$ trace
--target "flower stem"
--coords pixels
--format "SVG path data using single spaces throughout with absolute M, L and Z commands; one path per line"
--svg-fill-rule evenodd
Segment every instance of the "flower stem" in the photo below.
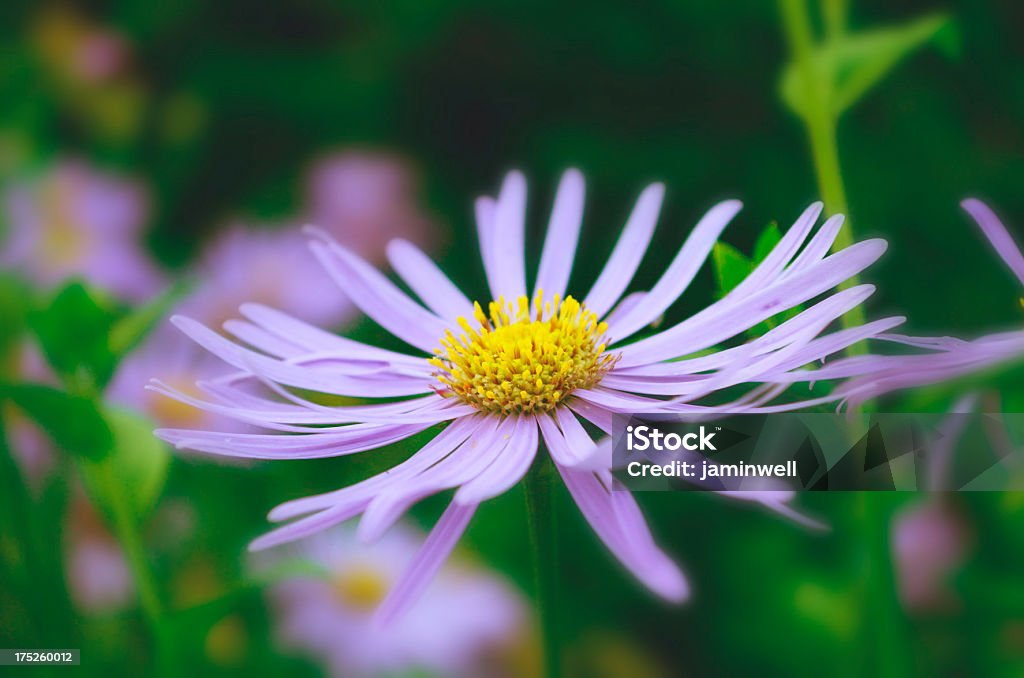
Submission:
M 862 674 L 883 678 L 913 675 L 913 665 L 906 651 L 909 646 L 902 610 L 898 601 L 890 538 L 894 503 L 890 492 L 860 492 L 858 498 L 858 516 L 862 531 L 863 547 L 863 570 L 861 577 L 863 592 L 860 626 L 861 641 L 857 646 L 864 648 Z
M 831 105 L 830 99 L 832 86 L 819 71 L 820 64 L 816 63 L 815 42 L 805 0 L 780 0 L 780 8 L 787 42 L 804 91 L 804 108 L 800 112 L 809 141 L 819 193 L 829 214 L 845 214 L 846 219 L 836 238 L 832 250 L 837 251 L 853 244 L 854 238 L 840 166 L 837 138 L 838 115 Z M 845 24 L 846 7 L 844 2 L 826 3 L 830 40 L 841 40 Z M 864 310 L 859 305 L 843 316 L 842 325 L 847 328 L 859 326 L 865 323 Z M 850 355 L 863 354 L 865 350 L 861 342 L 848 348 Z M 853 276 L 839 286 L 843 289 L 859 284 L 858 277 Z
M 552 502 L 553 478 L 555 470 L 547 455 L 543 455 L 533 466 L 524 480 L 524 493 L 533 560 L 537 612 L 540 625 L 545 674 L 549 678 L 558 678 L 561 674 L 558 609 L 556 520 Z
M 897 596 L 889 538 L 893 509 L 891 497 L 882 492 L 861 492 L 856 497 L 856 517 L 863 544 L 863 566 L 861 574 L 860 647 L 874 649 L 862 654 L 864 675 L 906 675 L 912 666 L 906 653 L 905 628 Z M 779 0 L 784 30 L 794 64 L 804 89 L 801 115 L 808 137 L 819 191 L 829 213 L 843 213 L 847 218 L 835 241 L 834 250 L 846 248 L 854 242 L 847 200 L 840 167 L 837 137 L 838 112 L 831 101 L 833 83 L 832 76 L 816 58 L 816 45 L 806 0 Z M 827 40 L 838 43 L 844 39 L 848 9 L 847 0 L 821 0 Z M 860 306 L 843 315 L 842 324 L 847 328 L 862 325 L 866 319 Z M 866 350 L 861 342 L 847 349 L 851 355 L 863 354 Z M 854 276 L 840 288 L 856 285 L 858 281 Z
M 174 676 L 177 659 L 165 622 L 165 610 L 159 595 L 155 577 L 146 554 L 138 523 L 131 508 L 124 484 L 116 477 L 111 466 L 101 463 L 97 467 L 97 472 L 102 475 L 101 491 L 106 494 L 106 502 L 110 511 L 111 527 L 125 555 L 137 591 L 140 607 L 148 625 L 154 644 L 158 674 Z

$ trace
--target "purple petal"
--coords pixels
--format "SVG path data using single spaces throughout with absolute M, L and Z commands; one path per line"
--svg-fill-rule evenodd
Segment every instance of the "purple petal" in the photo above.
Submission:
M 430 468 L 446 457 L 470 437 L 485 432 L 490 424 L 477 415 L 457 420 L 443 430 L 410 458 L 387 471 L 350 486 L 334 491 L 285 502 L 272 510 L 268 516 L 271 521 L 287 520 L 304 514 L 325 509 L 345 501 L 371 497 L 391 485 L 400 484 Z
M 741 208 L 740 201 L 730 200 L 715 205 L 701 218 L 668 268 L 649 293 L 630 310 L 609 323 L 608 335 L 613 342 L 623 340 L 658 318 L 684 292 L 703 264 L 724 229 Z
M 504 452 L 510 443 L 516 421 L 509 418 L 497 423 L 494 417 L 484 419 L 483 424 L 472 437 L 435 465 L 379 494 L 368 506 L 359 524 L 358 533 L 362 541 L 373 542 L 379 538 L 415 503 L 428 496 L 467 483 L 482 473 Z
M 1024 285 L 1024 257 L 1019 247 L 1009 232 L 992 210 L 984 203 L 976 199 L 971 198 L 963 201 L 961 205 L 977 223 L 998 254 L 1017 277 Z
M 495 233 L 495 216 L 497 209 L 497 202 L 492 197 L 481 197 L 475 201 L 475 214 L 480 252 L 489 288 L 494 295 L 494 290 L 500 289 L 496 266 L 494 245 Z
M 397 337 L 409 344 L 430 353 L 436 348 L 449 325 L 439 317 L 413 301 L 381 273 L 361 258 L 342 247 L 325 234 L 321 234 L 321 241 L 309 244 L 313 253 L 338 285 L 366 315 Z
M 352 357 L 385 360 L 394 363 L 421 365 L 423 358 L 364 344 L 326 331 L 268 306 L 250 303 L 240 306 L 241 314 L 255 324 L 269 332 L 294 343 L 311 352 L 327 351 L 344 352 Z
M 259 459 L 308 459 L 341 456 L 374 449 L 409 437 L 430 427 L 430 423 L 385 425 L 373 424 L 355 424 L 336 432 L 286 436 L 282 435 L 227 433 L 174 429 L 156 429 L 155 435 L 178 449 L 186 449 L 224 456 Z
M 476 505 L 504 493 L 523 478 L 534 459 L 538 446 L 538 433 L 536 420 L 533 416 L 519 415 L 513 432 L 504 451 L 481 473 L 461 486 L 454 496 L 454 502 L 465 505 Z
M 809 234 L 823 207 L 822 202 L 815 202 L 806 209 L 762 262 L 726 296 L 735 298 L 745 296 L 775 281 L 792 259 Z
M 494 266 L 497 288 L 492 290 L 496 300 L 503 295 L 505 299 L 516 299 L 527 294 L 525 267 L 525 236 L 526 180 L 520 172 L 512 171 L 506 177 L 501 190 L 494 219 L 494 228 L 493 251 L 490 258 Z
M 440 316 L 453 321 L 461 316 L 472 317 L 473 305 L 465 296 L 422 250 L 406 240 L 398 239 L 390 242 L 387 247 L 387 256 L 393 268 L 428 307 Z
M 649 186 L 642 192 L 610 257 L 598 279 L 585 297 L 586 306 L 600 317 L 604 316 L 618 301 L 635 274 L 650 242 L 658 218 L 665 189 L 664 184 L 656 183 Z
M 428 536 L 423 546 L 408 566 L 398 582 L 378 608 L 374 616 L 374 623 L 380 627 L 385 627 L 400 617 L 418 600 L 451 552 L 466 528 L 476 509 L 476 505 L 463 505 L 452 502 Z
M 618 559 L 645 585 L 659 595 L 673 602 L 681 602 L 689 596 L 689 588 L 680 570 L 655 544 L 647 526 L 631 494 L 626 491 L 611 491 L 607 485 L 597 474 L 587 471 L 575 471 L 559 466 L 558 469 L 570 493 L 594 531 Z
M 854 245 L 814 265 L 740 301 L 731 303 L 724 300 L 710 306 L 673 327 L 656 335 L 626 346 L 621 350 L 619 366 L 623 368 L 660 361 L 701 350 L 733 336 L 782 311 L 805 302 L 857 274 L 878 259 L 885 250 L 885 242 L 881 240 L 868 240 Z
M 578 170 L 570 169 L 564 173 L 557 192 L 540 261 L 534 293 L 534 298 L 540 291 L 548 300 L 557 295 L 564 297 L 576 252 L 579 234 L 583 218 L 585 187 L 583 176 Z

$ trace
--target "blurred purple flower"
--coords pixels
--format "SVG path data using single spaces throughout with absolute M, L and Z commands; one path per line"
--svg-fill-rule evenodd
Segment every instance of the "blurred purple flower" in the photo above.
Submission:
M 900 335 L 881 335 L 879 339 L 884 339 L 918 348 L 928 349 L 930 353 L 908 356 L 894 356 L 876 362 L 876 370 L 852 379 L 838 390 L 854 405 L 894 391 L 939 383 L 1024 358 L 1024 329 L 989 334 L 970 341 L 949 337 L 912 337 Z M 1007 229 L 988 206 L 976 199 L 965 199 L 961 205 L 976 222 L 999 256 L 1024 286 L 1024 256 Z
M 218 326 L 236 315 L 238 308 L 245 303 L 258 303 L 281 309 L 307 322 L 319 325 L 335 326 L 355 316 L 357 309 L 346 296 L 319 292 L 335 288 L 331 278 L 311 257 L 307 239 L 297 228 L 284 228 L 277 230 L 255 229 L 237 225 L 222 234 L 204 250 L 195 272 L 197 283 L 195 290 L 180 306 L 180 312 L 198 319 L 205 324 Z
M 146 253 L 140 240 L 149 209 L 147 194 L 140 184 L 132 180 L 109 174 L 78 161 L 61 161 L 37 180 L 21 183 L 8 189 L 3 199 L 9 228 L 0 257 L 0 265 L 16 268 L 41 285 L 54 285 L 71 276 L 79 276 L 125 300 L 134 301 L 144 300 L 157 292 L 163 283 L 163 278 Z
M 415 531 L 401 524 L 370 547 L 360 544 L 353 529 L 341 528 L 319 534 L 297 544 L 289 556 L 324 571 L 322 576 L 294 577 L 270 587 L 268 594 L 275 613 L 280 644 L 304 652 L 323 662 L 329 675 L 349 677 L 389 675 L 418 670 L 445 676 L 493 675 L 493 660 L 509 653 L 529 639 L 526 608 L 518 593 L 496 575 L 478 567 L 453 562 L 441 570 L 434 586 L 415 609 L 385 631 L 372 625 L 372 611 L 400 576 L 403 565 L 414 558 L 422 538 Z
M 134 601 L 134 586 L 132 577 L 120 545 L 103 524 L 88 501 L 83 498 L 75 501 L 69 515 L 69 524 L 65 534 L 65 543 L 68 585 L 72 597 L 79 609 L 98 614 L 108 613 L 129 607 Z
M 130 51 L 127 39 L 114 29 L 100 25 L 67 4 L 55 5 L 51 4 L 38 13 L 35 18 L 32 33 L 34 47 L 43 64 L 56 76 L 78 84 L 91 85 L 104 83 L 123 71 L 129 63 Z
M 420 183 L 417 175 L 406 161 L 399 156 L 387 153 L 367 151 L 345 151 L 324 157 L 315 163 L 310 172 L 307 189 L 307 219 L 330 233 L 347 247 L 375 264 L 384 264 L 387 244 L 392 238 L 403 238 L 429 250 L 435 248 L 436 232 L 431 219 L 424 213 L 419 199 Z
M 420 249 L 401 239 L 388 244 L 388 261 L 423 303 L 413 300 L 368 263 L 318 230 L 311 248 L 338 284 L 371 319 L 415 349 L 415 354 L 382 349 L 328 333 L 262 305 L 242 306 L 245 318 L 226 328 L 256 351 L 230 341 L 193 320 L 179 316 L 174 322 L 189 336 L 239 371 L 206 387 L 211 400 L 200 400 L 158 383 L 152 388 L 195 406 L 274 431 L 298 435 L 228 434 L 198 430 L 161 430 L 157 434 L 175 446 L 220 455 L 268 459 L 294 459 L 339 456 L 381 447 L 446 422 L 452 422 L 411 458 L 387 472 L 347 488 L 286 503 L 272 511 L 271 520 L 298 519 L 256 541 L 254 549 L 298 539 L 361 514 L 359 534 L 369 542 L 381 536 L 415 501 L 452 488 L 455 496 L 421 551 L 379 609 L 381 621 L 394 619 L 421 594 L 459 538 L 480 503 L 507 491 L 528 472 L 542 439 L 567 487 L 596 533 L 628 569 L 653 591 L 674 602 L 686 598 L 689 588 L 679 568 L 657 547 L 631 493 L 613 490 L 607 444 L 593 441 L 583 421 L 609 434 L 615 413 L 662 412 L 697 414 L 781 411 L 831 401 L 831 395 L 771 406 L 791 384 L 843 377 L 873 368 L 871 360 L 836 368 L 803 368 L 903 322 L 898 316 L 826 334 L 827 327 L 873 294 L 872 285 L 858 285 L 831 295 L 832 288 L 869 267 L 886 249 L 883 240 L 864 241 L 829 256 L 843 218 L 832 217 L 812 236 L 822 205 L 811 205 L 751 275 L 722 299 L 680 323 L 630 343 L 624 343 L 659 319 L 687 288 L 740 204 L 732 200 L 714 206 L 698 223 L 662 277 L 649 291 L 624 295 L 651 240 L 665 188 L 659 183 L 644 190 L 605 269 L 581 303 L 565 296 L 583 216 L 584 182 L 578 171 L 568 171 L 559 186 L 533 292 L 527 292 L 525 254 L 526 183 L 521 173 L 509 173 L 498 198 L 477 201 L 477 223 L 492 302 L 486 310 L 470 302 Z M 821 300 L 753 341 L 706 353 L 772 316 L 825 295 Z M 376 404 L 326 406 L 308 393 L 401 400 Z M 788 493 L 737 493 L 791 515 Z M 739 400 L 715 406 L 698 404 L 708 396 L 737 386 L 747 391 Z M 239 387 L 264 384 L 276 398 L 258 398 Z
M 955 602 L 950 586 L 950 578 L 966 559 L 969 543 L 968 529 L 962 517 L 947 502 L 937 498 L 930 498 L 904 506 L 893 518 L 892 546 L 901 601 L 908 610 L 919 612 L 932 612 L 949 606 Z
M 13 458 L 17 464 L 27 486 L 38 493 L 45 484 L 57 460 L 57 455 L 50 437 L 12 403 L 8 401 L 0 404 L 1 414 L 7 427 L 7 433 Z M 17 380 L 50 385 L 56 385 L 58 381 L 36 344 L 27 340 L 17 343 L 12 357 L 16 372 L 14 376 Z
M 333 281 L 313 260 L 305 237 L 297 229 L 257 230 L 235 226 L 216 239 L 204 252 L 194 272 L 195 288 L 176 310 L 211 326 L 234 326 L 236 321 L 229 320 L 244 302 L 259 303 L 279 308 L 316 325 L 336 326 L 354 316 L 358 310 L 344 295 L 316 293 L 334 287 Z M 251 430 L 251 426 L 179 403 L 145 390 L 150 380 L 156 379 L 192 396 L 202 395 L 197 385 L 224 375 L 227 370 L 223 363 L 170 327 L 160 328 L 122 362 L 108 390 L 108 396 L 111 401 L 145 412 L 163 426 L 213 428 L 236 431 Z

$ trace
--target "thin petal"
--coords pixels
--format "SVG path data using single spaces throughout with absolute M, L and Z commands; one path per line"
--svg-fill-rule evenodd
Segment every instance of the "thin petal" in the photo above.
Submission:
M 495 216 L 497 209 L 497 203 L 492 197 L 479 197 L 475 202 L 475 215 L 481 258 L 489 288 L 494 296 L 496 290 L 500 288 L 495 261 L 494 241 L 495 237 Z
M 476 509 L 476 505 L 465 505 L 452 502 L 428 536 L 423 546 L 408 566 L 396 585 L 389 593 L 375 613 L 373 622 L 379 627 L 385 627 L 399 618 L 418 600 L 451 552 L 466 528 Z
M 535 458 L 538 447 L 538 433 L 536 420 L 531 416 L 520 415 L 507 446 L 485 470 L 461 486 L 455 494 L 454 501 L 461 504 L 475 505 L 504 493 L 523 478 Z
M 963 201 L 961 205 L 976 222 L 999 255 L 1020 281 L 1024 285 L 1024 255 L 1019 247 L 1007 229 L 991 209 L 984 203 L 976 199 L 971 198 Z
M 492 260 L 497 280 L 497 289 L 492 289 L 496 299 L 503 296 L 507 299 L 516 299 L 527 294 L 525 267 L 525 234 L 526 180 L 520 172 L 512 171 L 506 177 L 500 193 L 496 213 L 494 217 L 494 234 Z
M 430 468 L 446 457 L 469 438 L 494 428 L 477 415 L 457 420 L 443 430 L 410 458 L 387 471 L 350 486 L 330 492 L 289 501 L 274 508 L 267 517 L 272 521 L 286 520 L 332 507 L 340 503 L 364 498 L 368 500 L 391 485 L 400 484 Z
M 247 303 L 240 307 L 241 314 L 255 324 L 280 337 L 301 346 L 310 352 L 331 351 L 344 352 L 352 357 L 387 360 L 392 363 L 421 364 L 424 358 L 364 344 L 326 331 L 273 308 L 259 304 Z
M 170 320 L 188 336 L 212 353 L 229 364 L 245 372 L 256 373 L 279 383 L 329 394 L 357 397 L 395 397 L 424 394 L 431 390 L 430 381 L 425 377 L 405 376 L 382 371 L 379 378 L 356 377 L 348 376 L 340 371 L 319 369 L 281 361 L 249 350 L 235 344 L 197 322 L 181 316 L 175 316 Z
M 647 526 L 630 493 L 624 490 L 612 492 L 598 475 L 588 471 L 576 471 L 561 467 L 557 467 L 570 493 L 594 531 L 618 559 L 645 585 L 659 595 L 673 602 L 680 602 L 688 597 L 689 589 L 682 572 L 654 543 Z
M 586 306 L 601 318 L 617 303 L 634 276 L 650 242 L 657 221 L 665 191 L 664 184 L 656 183 L 649 186 L 642 192 L 612 253 L 601 274 L 585 298 Z
M 473 305 L 465 296 L 425 253 L 413 244 L 403 239 L 391 240 L 387 247 L 387 256 L 392 266 L 398 274 L 427 306 L 441 317 L 454 321 L 461 316 L 472 317 Z
M 313 242 L 310 246 L 314 254 L 338 285 L 364 313 L 395 336 L 409 344 L 427 352 L 433 352 L 449 324 L 412 300 L 373 266 L 328 238 L 325 242 Z
M 624 347 L 620 352 L 620 368 L 657 362 L 701 350 L 733 336 L 782 311 L 805 302 L 857 274 L 872 264 L 885 252 L 886 244 L 881 240 L 868 240 L 856 244 L 814 265 L 736 303 L 718 302 L 667 330 Z
M 494 417 L 485 419 L 485 424 L 473 436 L 436 464 L 400 484 L 394 484 L 389 491 L 380 493 L 369 505 L 360 522 L 357 533 L 361 540 L 369 543 L 377 540 L 414 504 L 424 498 L 445 490 L 459 486 L 472 480 L 482 473 L 504 452 L 511 442 L 515 421 L 507 418 L 496 426 Z
M 791 261 L 805 241 L 822 210 L 823 206 L 822 202 L 816 202 L 806 208 L 779 242 L 756 268 L 729 293 L 727 297 L 742 297 L 774 281 Z
M 564 173 L 558 189 L 540 261 L 534 293 L 534 298 L 540 291 L 549 299 L 556 295 L 564 297 L 570 276 L 578 242 L 579 234 L 583 218 L 585 187 L 583 176 L 578 170 L 570 169 Z
M 608 335 L 612 342 L 621 341 L 655 320 L 684 292 L 694 278 L 724 229 L 741 208 L 740 201 L 731 200 L 720 203 L 711 208 L 699 221 L 663 275 L 645 297 L 628 312 L 609 322 Z

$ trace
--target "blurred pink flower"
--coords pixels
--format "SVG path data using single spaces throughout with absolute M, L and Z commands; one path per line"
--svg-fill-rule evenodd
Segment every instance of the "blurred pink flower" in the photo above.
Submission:
M 933 612 L 954 605 L 956 600 L 950 587 L 952 574 L 965 562 L 969 544 L 969 532 L 964 520 L 950 505 L 935 498 L 907 505 L 894 517 L 891 537 L 899 592 L 902 603 L 908 610 L 918 612 Z
M 39 284 L 55 285 L 70 277 L 77 276 L 125 300 L 140 301 L 154 294 L 163 285 L 163 278 L 148 256 L 140 240 L 149 209 L 147 193 L 137 181 L 107 173 L 78 161 L 65 160 L 58 163 L 37 179 L 14 185 L 4 194 L 4 207 L 9 228 L 0 253 L 0 264 L 18 269 Z
M 5 402 L 0 407 L 2 416 L 7 427 L 8 440 L 14 460 L 18 466 L 24 481 L 31 490 L 38 492 L 46 482 L 56 462 L 56 451 L 50 438 L 24 413 L 11 403 Z M 25 340 L 18 344 L 14 355 L 16 379 L 41 384 L 54 385 L 58 382 L 35 343 Z
M 129 49 L 127 43 L 121 35 L 109 29 L 97 28 L 84 36 L 76 48 L 72 65 L 77 76 L 87 82 L 102 82 L 114 76 L 127 64 Z
M 52 5 L 39 12 L 35 18 L 31 37 L 36 53 L 47 69 L 57 76 L 78 84 L 90 85 L 104 83 L 125 69 L 129 63 L 130 49 L 126 38 L 114 29 L 99 24 L 76 9 L 66 5 Z
M 347 298 L 334 292 L 322 294 L 315 290 L 330 290 L 335 284 L 309 252 L 307 240 L 297 228 L 275 231 L 249 229 L 236 225 L 214 241 L 202 255 L 195 272 L 196 287 L 175 311 L 201 318 L 209 325 L 241 333 L 238 338 L 245 340 L 244 330 L 237 321 L 229 321 L 244 303 L 255 302 L 281 309 L 316 324 L 334 327 L 355 315 L 355 308 Z M 204 387 L 229 371 L 223 364 L 182 335 L 168 326 L 160 328 L 122 362 L 108 390 L 109 400 L 146 413 L 161 425 L 195 427 L 225 427 L 229 430 L 247 430 L 248 426 L 226 417 L 200 411 L 145 390 L 145 386 L 152 378 L 195 396 L 202 396 Z
M 259 303 L 285 311 L 305 321 L 324 326 L 335 326 L 353 317 L 356 312 L 355 306 L 345 297 L 334 293 L 334 282 L 316 261 L 308 246 L 308 239 L 299 228 L 288 227 L 278 230 L 254 229 L 236 225 L 222 234 L 205 249 L 196 268 L 197 283 L 193 293 L 180 305 L 179 312 L 202 319 L 206 324 L 217 326 L 236 316 L 239 308 L 245 303 Z
M 128 607 L 134 601 L 134 584 L 122 551 L 116 540 L 105 527 L 88 501 L 83 498 L 74 502 L 69 513 L 69 527 L 65 530 L 68 588 L 75 603 L 80 609 L 93 613 L 108 613 Z
M 408 163 L 399 156 L 380 152 L 345 151 L 322 158 L 311 168 L 307 189 L 307 220 L 330 233 L 349 249 L 358 253 L 371 262 L 379 264 L 385 262 L 387 242 L 395 238 L 407 239 L 431 251 L 436 232 L 430 218 L 423 210 L 419 199 L 420 180 Z
M 323 577 L 293 578 L 271 587 L 268 595 L 277 615 L 277 634 L 282 644 L 321 659 L 330 675 L 350 677 L 381 675 L 419 669 L 443 676 L 496 675 L 493 666 L 483 665 L 528 639 L 526 608 L 519 594 L 498 576 L 480 568 L 451 563 L 439 573 L 436 583 L 413 611 L 384 631 L 372 624 L 373 610 L 419 550 L 423 536 L 402 524 L 371 546 L 361 544 L 354 529 L 343 527 L 319 534 L 293 545 L 291 556 L 326 570 Z

